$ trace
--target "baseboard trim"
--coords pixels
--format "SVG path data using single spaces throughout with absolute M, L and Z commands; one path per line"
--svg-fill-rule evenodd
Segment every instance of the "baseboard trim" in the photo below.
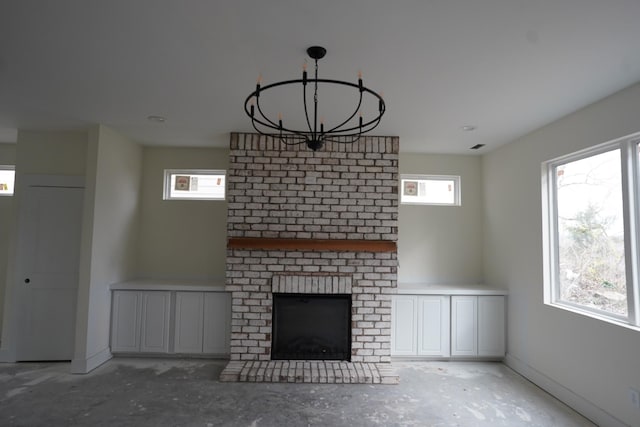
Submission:
M 512 369 L 533 383 L 558 399 L 573 409 L 599 426 L 618 427 L 627 427 L 629 426 L 586 399 L 567 388 L 510 354 L 507 354 L 504 360 L 505 364 Z
M 0 362 L 5 363 L 15 363 L 16 361 L 15 351 L 12 350 L 14 349 L 0 348 Z
M 114 358 L 122 357 L 131 358 L 155 358 L 178 359 L 196 359 L 219 360 L 229 360 L 230 356 L 229 353 L 176 353 L 154 352 L 111 352 Z
M 90 372 L 112 358 L 113 356 L 108 347 L 99 352 L 87 358 L 74 358 L 71 362 L 71 373 L 76 374 L 86 374 Z

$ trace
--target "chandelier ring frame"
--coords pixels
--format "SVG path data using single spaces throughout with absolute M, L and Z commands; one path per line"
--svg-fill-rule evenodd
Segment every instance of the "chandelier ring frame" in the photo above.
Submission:
M 372 131 L 378 126 L 386 110 L 386 104 L 381 95 L 363 85 L 361 74 L 359 73 L 357 83 L 339 80 L 318 78 L 318 60 L 324 57 L 326 53 L 326 49 L 320 46 L 313 46 L 307 49 L 307 53 L 315 62 L 314 78 L 308 78 L 305 65 L 302 79 L 294 79 L 277 82 L 261 86 L 260 79 L 256 85 L 256 89 L 246 98 L 244 106 L 245 113 L 250 117 L 252 126 L 258 133 L 278 139 L 284 144 L 291 145 L 306 143 L 308 147 L 315 151 L 322 147 L 325 141 L 330 141 L 340 143 L 353 143 L 359 140 L 362 134 Z M 278 114 L 278 120 L 270 119 L 264 112 L 260 103 L 261 95 L 269 90 L 284 86 L 290 86 L 302 84 L 304 114 L 307 129 L 295 129 L 287 127 L 283 124 L 282 115 Z M 357 89 L 359 96 L 357 104 L 352 113 L 338 124 L 328 129 L 324 129 L 324 122 L 321 118 L 318 126 L 318 84 L 335 85 Z M 377 101 L 378 111 L 374 118 L 365 122 L 361 110 L 365 94 Z M 312 110 L 310 115 L 307 97 L 308 86 L 312 86 L 313 90 Z M 359 112 L 361 117 L 354 119 Z
M 324 133 L 326 134 L 330 132 L 338 134 L 335 136 L 351 136 L 363 133 L 365 128 L 374 124 L 377 126 L 386 110 L 384 99 L 378 94 L 372 90 L 363 86 L 361 90 L 359 85 L 355 83 L 331 79 L 321 79 L 307 78 L 306 83 L 321 83 L 336 84 L 351 87 L 373 95 L 378 100 L 381 107 L 378 117 L 362 124 L 362 127 L 358 126 L 354 126 L 337 131 L 335 130 L 343 124 L 334 127 Z M 275 130 L 280 131 L 280 125 L 268 119 L 260 110 L 259 98 L 260 94 L 272 88 L 288 85 L 305 83 L 304 79 L 291 79 L 293 80 L 282 81 L 273 83 L 260 87 L 260 89 L 253 92 L 246 98 L 244 106 L 245 113 L 252 118 L 250 109 L 251 101 L 255 99 L 255 104 L 264 120 L 257 118 L 255 113 L 252 119 L 254 121 L 262 126 Z M 287 128 L 283 126 L 282 131 L 303 136 L 314 130 L 303 131 Z M 360 129 L 362 128 L 363 132 L 357 132 L 350 134 L 344 132 L 352 132 Z M 358 110 L 357 110 L 349 117 L 352 118 L 356 115 Z M 373 130 L 375 126 L 366 130 L 368 131 Z

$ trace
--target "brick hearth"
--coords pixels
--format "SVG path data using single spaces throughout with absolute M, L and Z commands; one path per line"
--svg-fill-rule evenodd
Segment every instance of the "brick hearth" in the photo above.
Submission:
M 344 384 L 397 384 L 400 379 L 388 363 L 367 363 L 323 361 L 249 361 L 247 362 L 230 362 L 220 375 L 220 380 L 228 382 L 276 382 L 299 383 Z

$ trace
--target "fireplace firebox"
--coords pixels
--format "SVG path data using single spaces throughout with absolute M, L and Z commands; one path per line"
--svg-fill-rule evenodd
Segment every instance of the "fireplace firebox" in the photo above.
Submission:
M 273 325 L 271 359 L 276 360 L 340 360 L 349 361 L 351 354 L 351 295 L 315 294 L 299 294 L 273 293 Z

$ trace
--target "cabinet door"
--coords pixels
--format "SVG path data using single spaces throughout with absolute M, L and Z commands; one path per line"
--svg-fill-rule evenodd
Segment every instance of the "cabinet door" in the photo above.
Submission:
M 451 356 L 474 356 L 478 355 L 477 342 L 477 296 L 451 296 L 451 325 L 452 329 L 451 334 Z
M 231 308 L 231 302 L 229 293 L 215 292 L 204 292 L 204 319 L 203 352 L 211 354 L 225 354 L 229 353 L 229 349 Z
M 140 307 L 141 302 L 140 297 L 140 293 L 135 291 L 113 291 L 113 300 L 111 330 L 111 352 L 138 352 L 140 344 Z
M 450 304 L 448 296 L 422 296 L 418 297 L 418 331 L 417 354 L 427 356 L 435 356 L 448 357 L 450 353 Z
M 413 296 L 395 295 L 392 301 L 392 333 L 391 337 L 392 355 L 403 356 L 417 355 L 417 314 L 418 296 Z
M 203 309 L 204 297 L 203 292 L 176 292 L 175 333 L 175 345 L 174 350 L 178 353 L 201 353 L 203 350 Z
M 478 296 L 478 356 L 490 356 L 503 357 L 505 352 L 505 298 L 502 296 Z
M 169 332 L 170 298 L 171 293 L 167 291 L 146 291 L 141 292 L 142 298 L 142 308 L 141 312 L 142 316 L 140 334 L 140 352 L 168 352 L 169 346 Z

